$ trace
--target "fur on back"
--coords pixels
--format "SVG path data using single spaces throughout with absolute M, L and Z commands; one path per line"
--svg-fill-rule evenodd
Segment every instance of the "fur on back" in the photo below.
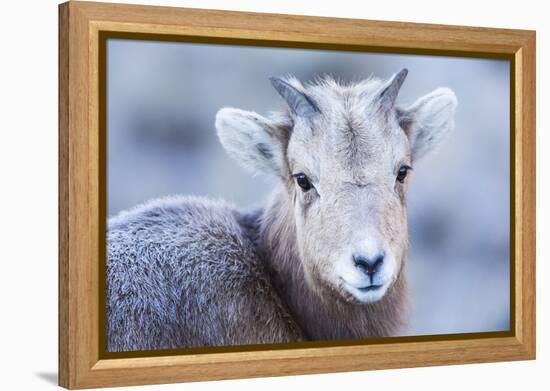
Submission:
M 247 226 L 237 221 L 245 217 L 225 203 L 190 197 L 180 197 L 152 201 L 109 220 L 107 232 L 107 303 L 107 351 L 124 351 L 216 346 L 299 341 L 303 339 L 302 334 L 275 292 L 265 268 L 257 256 L 253 239 L 247 232 Z

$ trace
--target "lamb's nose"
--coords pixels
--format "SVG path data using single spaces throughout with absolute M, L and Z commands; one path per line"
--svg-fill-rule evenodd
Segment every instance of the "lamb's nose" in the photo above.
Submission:
M 371 258 L 368 258 L 362 255 L 358 254 L 353 254 L 354 265 L 360 269 L 370 277 L 372 277 L 380 268 L 383 263 L 384 258 L 384 254 L 381 253 Z

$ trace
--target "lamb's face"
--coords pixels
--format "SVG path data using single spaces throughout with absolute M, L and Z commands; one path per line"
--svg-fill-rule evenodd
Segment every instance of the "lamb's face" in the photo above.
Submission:
M 440 89 L 422 98 L 407 110 L 395 108 L 395 98 L 407 71 L 402 71 L 389 81 L 371 80 L 351 86 L 341 86 L 330 80 L 305 88 L 294 80 L 287 82 L 276 79 L 272 82 L 291 108 L 287 121 L 270 120 L 253 113 L 232 109 L 222 109 L 216 118 L 220 138 L 227 151 L 247 167 L 263 171 L 275 171 L 285 185 L 293 210 L 297 246 L 307 281 L 311 288 L 320 294 L 360 303 L 370 303 L 381 299 L 400 273 L 407 249 L 407 232 L 405 194 L 413 161 L 430 149 L 451 129 L 456 100 L 451 90 Z
M 321 110 L 321 114 L 309 120 L 296 120 L 288 145 L 287 156 L 290 180 L 285 181 L 289 197 L 293 204 L 298 247 L 309 284 L 322 294 L 332 292 L 350 301 L 366 303 L 379 300 L 398 276 L 407 248 L 407 233 L 405 195 L 411 164 L 409 141 L 394 115 L 379 115 L 374 112 L 367 113 L 333 105 L 332 109 Z

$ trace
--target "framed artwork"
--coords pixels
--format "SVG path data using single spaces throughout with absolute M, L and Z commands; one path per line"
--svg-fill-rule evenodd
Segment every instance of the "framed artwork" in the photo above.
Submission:
M 59 5 L 59 383 L 68 389 L 530 359 L 535 359 L 535 32 L 528 31 L 82 2 L 70 2 Z

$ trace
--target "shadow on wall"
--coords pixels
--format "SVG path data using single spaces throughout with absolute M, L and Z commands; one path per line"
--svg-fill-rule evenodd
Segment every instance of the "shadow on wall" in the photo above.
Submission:
M 57 386 L 58 382 L 58 376 L 57 372 L 39 372 L 35 374 L 37 377 L 41 379 L 45 382 L 49 384 Z

